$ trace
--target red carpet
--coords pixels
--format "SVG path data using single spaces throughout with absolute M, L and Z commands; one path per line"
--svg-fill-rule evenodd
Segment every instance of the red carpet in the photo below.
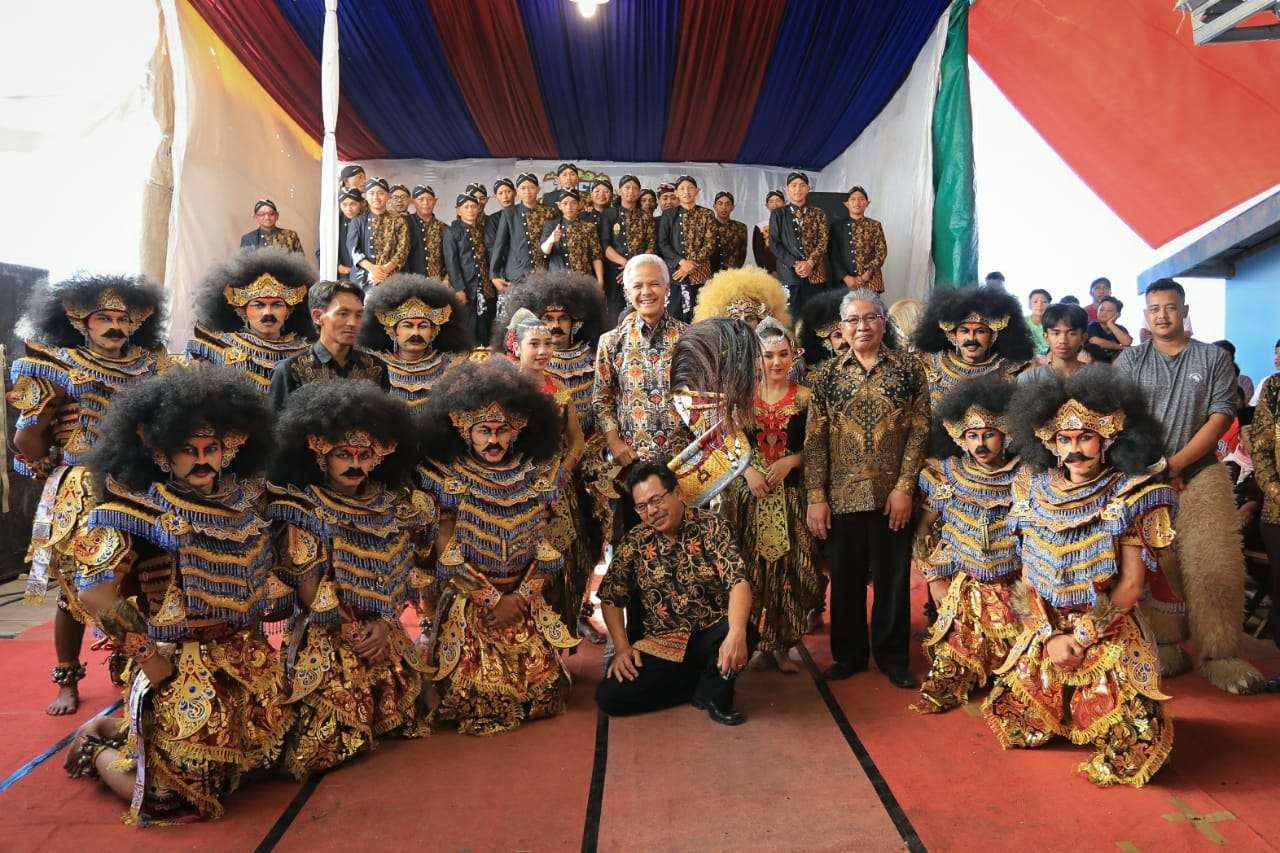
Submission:
M 312 792 L 285 780 L 258 781 L 228 799 L 228 815 L 218 822 L 137 830 L 119 824 L 124 806 L 92 781 L 67 779 L 57 754 L 0 792 L 0 850 L 253 850 L 270 838 L 279 850 L 322 851 L 391 845 L 433 850 L 581 850 L 589 812 L 598 818 L 598 849 L 609 851 L 672 850 L 903 850 L 903 834 L 928 850 L 1151 851 L 1275 849 L 1280 830 L 1273 780 L 1280 706 L 1275 696 L 1233 697 L 1218 692 L 1193 673 L 1168 682 L 1177 728 L 1174 762 L 1141 791 L 1099 790 L 1071 772 L 1087 751 L 1064 744 L 1033 752 L 1002 752 L 974 708 L 923 719 L 905 708 L 915 694 L 894 688 L 875 671 L 829 685 L 837 706 L 870 759 L 864 769 L 808 673 L 747 672 L 738 697 L 748 723 L 736 729 L 719 727 L 690 707 L 610 722 L 601 792 L 592 788 L 598 718 L 591 698 L 600 672 L 600 648 L 591 646 L 569 660 L 576 681 L 567 714 L 557 719 L 535 722 L 512 734 L 482 739 L 447 733 L 416 741 L 386 741 L 377 752 L 321 778 Z M 84 684 L 85 710 L 71 718 L 46 717 L 51 629 L 45 625 L 0 645 L 0 674 L 8 688 L 0 699 L 5 731 L 0 753 L 6 776 L 48 749 L 116 696 L 96 655 Z M 825 636 L 806 641 L 818 667 L 830 660 Z M 1280 668 L 1280 655 L 1270 651 L 1259 662 L 1269 675 Z M 900 804 L 897 828 L 885 803 Z M 291 819 L 282 819 L 295 799 L 299 807 Z
M 1280 812 L 1275 807 L 1275 770 L 1280 702 L 1272 695 L 1233 697 L 1219 691 L 1192 672 L 1164 683 L 1165 691 L 1174 696 L 1175 744 L 1173 759 L 1144 789 L 1098 789 L 1072 771 L 1090 752 L 1062 741 L 1036 751 L 1002 751 L 978 711 L 981 694 L 969 707 L 925 718 L 906 708 L 916 694 L 895 688 L 875 670 L 829 686 L 928 850 L 1033 849 L 1038 851 L 1121 850 L 1203 850 L 1212 847 L 1211 834 L 1218 833 L 1233 849 L 1266 850 L 1280 840 Z M 831 663 L 825 636 L 806 641 L 819 668 Z M 913 587 L 913 617 L 922 622 L 923 586 Z M 1280 667 L 1280 654 L 1256 661 L 1270 675 Z M 921 676 L 926 666 L 916 646 L 912 669 Z M 1187 820 L 1186 814 L 1215 817 L 1215 821 Z

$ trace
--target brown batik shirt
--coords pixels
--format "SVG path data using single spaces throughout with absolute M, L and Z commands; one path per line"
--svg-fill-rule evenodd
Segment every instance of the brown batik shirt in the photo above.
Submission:
M 434 216 L 429 220 L 424 220 L 415 213 L 410 220 L 411 225 L 420 231 L 425 261 L 425 276 L 442 280 L 446 276 L 443 254 L 443 234 L 446 226 L 442 220 Z
M 649 655 L 678 662 L 683 660 L 691 634 L 712 626 L 727 617 L 729 592 L 735 585 L 746 580 L 745 565 L 733 542 L 728 526 L 716 513 L 687 507 L 676 537 L 667 537 L 648 524 L 637 525 L 622 539 L 599 589 L 600 601 L 623 609 L 637 595 L 644 606 L 644 635 L 633 647 Z
M 722 222 L 714 220 L 715 247 L 713 254 L 713 271 L 743 267 L 746 258 L 747 231 L 746 224 L 732 220 Z
M 554 271 L 567 270 L 594 277 L 593 261 L 603 261 L 602 250 L 599 237 L 598 222 L 580 218 L 571 222 L 567 219 L 553 220 L 544 224 L 542 240 L 546 240 L 558 225 L 561 229 L 561 237 L 553 247 L 552 253 L 549 257 L 549 268 Z
M 814 373 L 804 447 L 804 471 L 809 504 L 829 502 L 833 514 L 881 510 L 893 489 L 913 494 L 927 448 L 930 413 L 929 390 L 923 367 L 915 355 L 882 347 L 872 368 L 866 371 L 853 353 L 825 361 Z

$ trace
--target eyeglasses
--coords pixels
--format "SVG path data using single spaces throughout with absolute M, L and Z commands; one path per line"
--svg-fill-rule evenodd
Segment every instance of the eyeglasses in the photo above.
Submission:
M 635 503 L 636 513 L 644 515 L 659 509 L 664 499 L 671 494 L 671 489 L 653 497 L 646 501 Z
M 856 328 L 862 325 L 873 326 L 884 320 L 884 315 L 876 313 L 861 317 L 857 316 L 846 317 L 842 318 L 841 322 L 854 326 Z

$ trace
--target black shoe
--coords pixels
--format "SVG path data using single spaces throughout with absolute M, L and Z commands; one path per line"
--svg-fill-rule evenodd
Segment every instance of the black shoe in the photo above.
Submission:
M 707 711 L 711 720 L 722 725 L 733 726 L 741 725 L 745 722 L 745 718 L 741 713 L 731 706 L 724 708 L 713 701 L 700 698 L 695 696 L 692 700 L 692 704 L 695 708 Z
M 904 689 L 914 689 L 918 687 L 918 683 L 907 669 L 895 669 L 887 673 L 888 680 L 896 687 Z
M 826 681 L 847 679 L 853 675 L 867 670 L 867 664 L 857 665 L 838 661 L 823 672 L 823 677 Z

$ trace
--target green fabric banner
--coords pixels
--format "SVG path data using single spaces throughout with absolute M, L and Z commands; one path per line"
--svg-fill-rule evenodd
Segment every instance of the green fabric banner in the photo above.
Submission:
M 935 287 L 952 288 L 974 283 L 978 281 L 978 239 L 975 204 L 976 190 L 973 142 L 973 128 L 968 69 L 968 20 L 969 0 L 954 0 L 951 8 L 946 41 L 940 67 L 939 91 L 934 105 L 932 130 L 934 206 L 933 212 L 932 257 L 935 268 Z

